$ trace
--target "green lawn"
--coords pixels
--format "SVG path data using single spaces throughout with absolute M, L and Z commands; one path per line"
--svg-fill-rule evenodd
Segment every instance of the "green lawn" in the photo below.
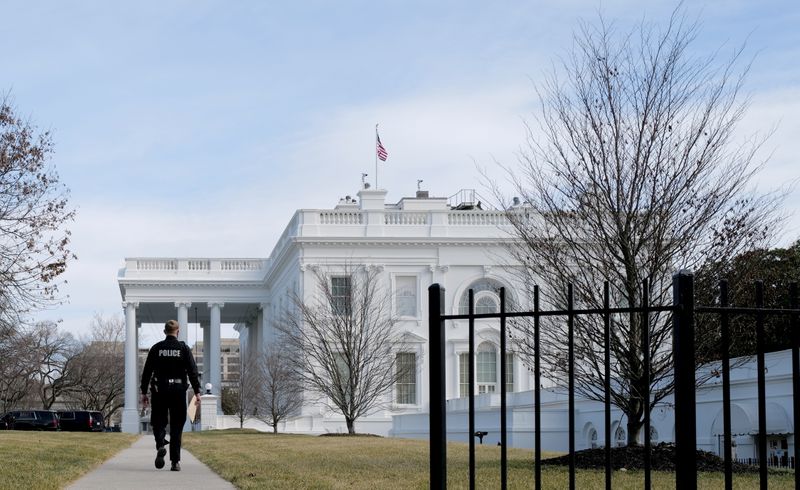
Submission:
M 116 433 L 35 432 L 0 430 L 0 489 L 59 489 L 74 481 L 132 443 L 138 436 Z
M 243 489 L 270 488 L 361 489 L 428 488 L 428 444 L 424 441 L 370 437 L 319 437 L 262 433 L 251 431 L 227 430 L 185 434 L 184 447 L 226 479 Z M 55 489 L 64 487 L 132 443 L 137 436 L 125 434 L 70 433 L 0 431 L 0 489 Z M 477 488 L 499 488 L 499 447 L 479 444 L 477 454 Z M 532 488 L 531 451 L 509 449 L 509 488 Z M 467 445 L 453 443 L 448 446 L 448 483 L 450 488 L 467 488 Z M 642 472 L 614 472 L 614 489 L 641 489 L 643 482 Z M 568 475 L 565 468 L 543 468 L 544 488 L 566 488 Z M 577 473 L 577 488 L 603 488 L 604 472 L 584 470 Z M 793 488 L 793 474 L 770 474 L 769 488 Z M 700 473 L 700 488 L 723 488 L 722 474 Z M 675 489 L 673 474 L 654 472 L 653 488 Z M 758 475 L 735 476 L 735 489 L 758 488 Z
M 185 434 L 183 446 L 224 478 L 242 489 L 278 489 L 293 488 L 340 489 L 428 488 L 428 444 L 424 441 L 370 437 L 321 437 L 260 433 L 253 431 L 227 430 Z M 499 488 L 499 450 L 497 446 L 477 445 L 477 488 Z M 524 450 L 509 449 L 509 488 L 532 488 L 532 452 Z M 465 489 L 468 485 L 468 445 L 452 443 L 448 447 L 448 487 Z M 614 489 L 639 489 L 643 487 L 643 472 L 614 472 Z M 543 468 L 544 488 L 567 488 L 568 474 L 566 468 Z M 604 472 L 584 470 L 577 473 L 577 488 L 604 488 Z M 672 473 L 653 472 L 653 488 L 674 489 L 676 484 Z M 700 488 L 723 488 L 722 474 L 700 473 Z M 769 488 L 793 488 L 793 474 L 770 475 Z M 734 488 L 747 489 L 758 487 L 758 475 L 735 476 Z

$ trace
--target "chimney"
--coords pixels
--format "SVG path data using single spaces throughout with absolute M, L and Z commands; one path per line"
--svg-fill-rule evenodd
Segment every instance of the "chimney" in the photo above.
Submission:
M 416 193 L 416 198 L 419 199 L 428 199 L 429 197 L 429 191 L 417 190 Z
M 385 208 L 385 198 L 388 191 L 383 189 L 379 190 L 377 189 L 373 190 L 364 188 L 358 192 L 359 202 L 359 208 L 362 210 L 379 210 L 383 211 Z

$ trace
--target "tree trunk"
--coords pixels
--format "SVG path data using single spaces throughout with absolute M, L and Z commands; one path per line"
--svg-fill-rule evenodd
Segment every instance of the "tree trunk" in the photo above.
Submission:
M 346 422 L 348 431 L 348 434 L 353 435 L 355 435 L 355 420 L 351 418 L 346 418 Z
M 278 434 L 278 431 L 277 427 L 278 423 L 276 422 L 272 425 L 273 429 L 273 434 Z
M 639 446 L 638 435 L 644 424 L 642 420 L 638 416 L 634 415 L 635 416 L 628 415 L 627 420 L 628 420 L 627 427 L 627 445 L 630 447 Z

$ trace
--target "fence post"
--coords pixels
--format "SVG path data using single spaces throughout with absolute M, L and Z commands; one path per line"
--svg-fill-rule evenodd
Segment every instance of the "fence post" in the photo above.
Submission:
M 574 348 L 574 322 L 573 283 L 567 283 L 567 340 L 568 344 L 567 348 L 568 356 L 568 416 L 569 438 L 569 489 L 574 490 L 576 487 L 575 471 L 576 459 L 575 453 L 576 449 L 575 438 L 575 384 L 574 379 L 575 375 Z
M 800 329 L 800 324 L 797 314 L 792 314 L 790 318 L 790 323 L 793 337 L 792 350 L 793 406 L 793 427 L 797 428 L 800 422 Z M 795 470 L 795 488 L 800 488 L 800 471 L 796 470 L 795 463 L 800 456 L 800 438 L 795 437 L 794 450 L 794 456 L 790 458 L 790 467 Z M 798 308 L 798 283 L 792 282 L 789 289 L 790 306 L 793 310 Z M 798 429 L 795 429 L 796 434 Z
M 696 457 L 696 417 L 695 394 L 695 350 L 693 273 L 683 270 L 673 275 L 673 304 L 676 308 L 673 317 L 673 344 L 674 380 L 676 468 L 676 489 L 685 490 L 697 490 Z
M 767 490 L 768 486 L 768 465 L 767 446 L 766 403 L 765 357 L 765 336 L 764 313 L 758 312 L 755 317 L 756 321 L 757 366 L 758 420 L 759 433 L 758 438 L 758 454 L 759 464 L 760 486 L 761 490 Z M 755 281 L 755 306 L 760 309 L 764 307 L 764 289 L 762 281 Z
M 475 408 L 474 404 L 475 392 L 475 319 L 474 289 L 469 289 L 468 294 L 469 306 L 468 311 L 469 315 L 468 326 L 469 330 L 468 339 L 468 381 L 469 385 L 468 392 L 469 401 L 468 406 L 468 419 L 469 459 L 469 490 L 475 490 Z M 482 445 L 482 435 L 480 441 Z
M 429 370 L 430 438 L 430 489 L 446 489 L 446 463 L 446 414 L 445 391 L 445 326 L 443 321 L 445 289 L 436 283 L 428 287 L 429 299 Z
M 506 359 L 506 303 L 505 288 L 501 287 L 499 292 L 500 296 L 500 377 L 501 383 L 500 388 L 501 408 L 500 406 L 501 458 L 501 489 L 506 490 L 507 486 L 507 404 L 506 381 L 507 372 Z

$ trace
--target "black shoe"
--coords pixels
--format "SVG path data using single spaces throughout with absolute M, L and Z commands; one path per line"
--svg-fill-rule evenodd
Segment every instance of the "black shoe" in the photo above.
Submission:
M 172 462 L 171 469 L 171 471 L 181 471 L 181 468 L 179 462 Z
M 157 455 L 155 461 L 155 466 L 157 469 L 161 469 L 165 466 L 165 462 L 164 458 L 166 454 L 167 450 L 162 446 L 158 448 L 157 449 Z

